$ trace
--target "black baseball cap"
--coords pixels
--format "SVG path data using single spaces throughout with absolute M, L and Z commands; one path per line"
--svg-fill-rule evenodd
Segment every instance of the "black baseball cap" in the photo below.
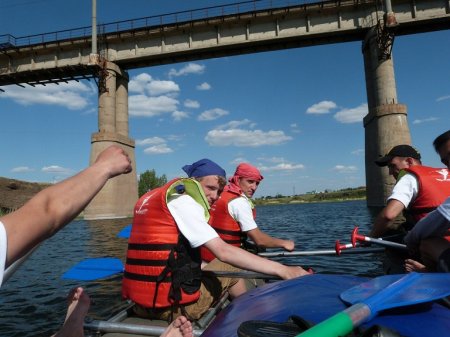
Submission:
M 376 164 L 381 167 L 387 166 L 390 161 L 395 157 L 410 157 L 419 160 L 421 159 L 421 156 L 419 152 L 413 147 L 409 145 L 404 144 L 402 145 L 398 145 L 393 147 L 387 154 L 375 161 Z

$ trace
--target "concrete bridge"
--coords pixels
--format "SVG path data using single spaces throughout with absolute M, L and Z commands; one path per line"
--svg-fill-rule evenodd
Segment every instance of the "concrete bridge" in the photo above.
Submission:
M 128 137 L 128 69 L 226 56 L 361 40 L 369 113 L 364 119 L 365 137 L 367 198 L 369 206 L 382 206 L 394 183 L 385 170 L 372 163 L 381 154 L 385 154 L 394 144 L 411 143 L 406 106 L 397 101 L 394 67 L 391 53 L 395 36 L 440 30 L 450 28 L 450 0 L 371 0 L 293 1 L 275 0 L 271 1 L 248 1 L 226 6 L 220 6 L 112 23 L 99 26 L 93 21 L 93 28 L 89 27 L 17 38 L 10 35 L 0 36 L 0 87 L 6 85 L 37 85 L 96 77 L 99 84 L 98 131 L 92 135 L 91 163 L 102 149 L 111 144 L 118 144 L 128 151 L 134 163 L 134 141 Z M 102 218 L 130 216 L 137 197 L 137 177 L 129 175 L 112 179 L 87 208 L 85 214 L 86 218 Z

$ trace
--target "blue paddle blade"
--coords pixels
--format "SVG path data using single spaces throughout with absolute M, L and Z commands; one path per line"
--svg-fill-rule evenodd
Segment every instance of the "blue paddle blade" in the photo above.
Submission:
M 354 287 L 340 294 L 340 298 L 345 302 L 349 304 L 364 303 L 370 306 L 372 312 L 376 312 L 387 309 L 404 306 L 433 301 L 450 295 L 450 273 L 411 273 L 406 275 L 389 275 L 378 277 Z
M 129 238 L 131 233 L 131 229 L 132 225 L 130 224 L 121 230 L 117 235 L 118 238 Z
M 93 258 L 82 261 L 63 274 L 62 279 L 68 279 L 88 281 L 104 278 L 116 274 L 123 272 L 124 267 L 120 259 L 114 258 Z

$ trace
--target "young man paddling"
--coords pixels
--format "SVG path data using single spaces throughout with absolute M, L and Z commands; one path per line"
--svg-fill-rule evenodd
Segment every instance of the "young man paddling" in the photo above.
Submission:
M 410 232 L 405 236 L 404 240 L 411 252 L 420 254 L 425 264 L 425 266 L 419 264 L 415 261 L 411 260 L 406 260 L 406 267 L 408 271 L 418 270 L 423 271 L 425 267 L 427 271 L 450 272 L 450 196 L 434 211 L 430 213 L 423 219 L 418 222 Z M 446 165 L 450 170 L 450 130 L 440 135 L 434 140 L 433 144 L 436 151 L 439 155 L 442 163 Z M 450 181 L 450 177 L 445 176 L 445 179 Z
M 256 211 L 251 200 L 259 185 L 263 178 L 259 170 L 255 167 L 246 163 L 242 163 L 238 165 L 234 174 L 229 180 L 229 185 L 225 186 L 224 190 L 219 199 L 212 205 L 210 213 L 211 217 L 209 223 L 217 232 L 224 241 L 234 246 L 244 248 L 248 236 L 258 247 L 265 248 L 272 248 L 279 247 L 291 252 L 295 246 L 293 240 L 285 240 L 273 237 L 261 231 L 255 221 L 256 215 Z M 207 248 L 201 247 L 202 259 L 207 262 L 212 261 L 215 257 Z
M 409 145 L 403 144 L 394 147 L 384 156 L 376 161 L 376 164 L 381 167 L 388 166 L 389 172 L 397 181 L 392 191 L 391 195 L 387 200 L 387 204 L 375 219 L 374 224 L 369 236 L 378 237 L 383 236 L 387 232 L 392 221 L 404 211 L 407 220 L 404 224 L 403 231 L 411 229 L 417 222 L 439 206 L 446 198 L 450 193 L 450 180 L 446 180 L 448 173 L 447 168 L 433 168 L 422 165 L 420 153 L 416 149 Z M 400 253 L 396 250 L 386 250 L 387 256 L 384 269 L 387 274 L 401 273 L 405 272 L 404 261 L 409 255 Z
M 191 319 L 199 319 L 221 295 L 225 291 L 231 290 L 237 283 L 236 279 L 228 278 L 218 278 L 210 274 L 202 273 L 199 247 L 206 246 L 218 258 L 208 265 L 204 270 L 219 271 L 237 271 L 236 267 L 277 276 L 283 279 L 289 279 L 308 274 L 303 268 L 296 266 L 287 266 L 260 257 L 225 243 L 208 223 L 209 208 L 217 199 L 226 182 L 225 172 L 220 166 L 208 159 L 204 159 L 183 167 L 189 178 L 176 178 L 162 187 L 153 190 L 143 195 L 136 204 L 127 254 L 122 291 L 122 296 L 135 302 L 135 312 L 138 316 L 169 320 L 182 314 Z M 244 290 L 240 287 L 233 295 L 239 295 Z

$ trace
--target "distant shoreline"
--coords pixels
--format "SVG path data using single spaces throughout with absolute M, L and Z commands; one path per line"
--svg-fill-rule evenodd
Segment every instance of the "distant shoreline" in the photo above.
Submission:
M 356 188 L 349 188 L 336 191 L 330 191 L 315 193 L 311 193 L 299 195 L 291 196 L 281 196 L 281 195 L 274 197 L 269 196 L 267 197 L 256 198 L 254 201 L 255 205 L 267 205 L 290 204 L 312 203 L 331 202 L 340 202 L 358 200 L 366 200 L 366 187 L 358 187 Z

